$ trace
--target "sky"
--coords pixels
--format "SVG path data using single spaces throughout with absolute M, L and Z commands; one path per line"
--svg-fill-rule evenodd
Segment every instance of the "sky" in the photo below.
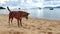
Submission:
M 60 6 L 60 0 L 0 0 L 0 6 L 2 6 L 6 7 L 7 6 L 16 8 L 14 7 L 26 7 L 24 8 L 29 7 L 39 7 L 52 6 L 53 7 Z
M 44 3 L 44 5 L 51 6 L 53 7 L 60 6 L 60 0 L 46 0 Z

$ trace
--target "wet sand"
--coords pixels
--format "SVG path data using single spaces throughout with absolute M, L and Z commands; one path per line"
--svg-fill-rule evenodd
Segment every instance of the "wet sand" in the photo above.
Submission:
M 39 18 L 40 19 L 36 18 L 29 17 L 29 19 L 27 21 L 24 17 L 22 20 L 23 27 L 19 27 L 17 26 L 17 22 L 15 18 L 13 20 L 13 25 L 12 23 L 10 27 L 8 24 L 8 15 L 0 14 L 0 34 L 60 34 L 60 21 L 56 20 L 52 20 Z

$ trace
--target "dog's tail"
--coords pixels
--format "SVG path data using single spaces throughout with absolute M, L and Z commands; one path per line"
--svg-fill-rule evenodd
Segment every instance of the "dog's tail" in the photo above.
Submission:
M 7 5 L 7 9 L 9 10 L 10 13 L 11 11 Z

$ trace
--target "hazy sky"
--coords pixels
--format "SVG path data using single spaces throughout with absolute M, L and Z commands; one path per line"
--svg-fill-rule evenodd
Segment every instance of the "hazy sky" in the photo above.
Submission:
M 37 7 L 50 6 L 60 6 L 60 0 L 0 0 L 0 6 L 6 6 L 19 7 Z
M 43 5 L 52 6 L 60 6 L 60 0 L 45 0 Z

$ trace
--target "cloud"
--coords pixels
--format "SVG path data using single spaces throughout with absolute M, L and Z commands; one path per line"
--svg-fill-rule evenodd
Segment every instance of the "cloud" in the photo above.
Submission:
M 0 6 L 9 6 L 16 7 L 14 6 L 19 7 L 36 7 L 49 6 L 56 6 L 60 5 L 60 0 L 0 0 Z
M 12 1 L 19 1 L 17 0 L 9 0 Z
M 60 1 L 60 0 L 43 0 L 46 1 Z
M 0 3 L 3 3 L 1 4 L 5 3 L 6 0 L 0 0 Z
M 4 1 L 0 0 L 0 4 L 1 2 L 0 6 L 18 6 L 29 7 L 36 7 L 34 6 L 38 7 L 42 6 L 43 2 L 42 4 L 42 0 L 2 0 Z
M 43 3 L 42 4 L 41 0 L 24 0 L 26 1 L 23 0 L 23 2 L 21 2 L 22 5 L 26 7 L 41 7 Z
M 52 7 L 56 6 L 60 6 L 60 0 L 44 0 L 46 1 L 42 4 L 45 6 L 54 6 Z

